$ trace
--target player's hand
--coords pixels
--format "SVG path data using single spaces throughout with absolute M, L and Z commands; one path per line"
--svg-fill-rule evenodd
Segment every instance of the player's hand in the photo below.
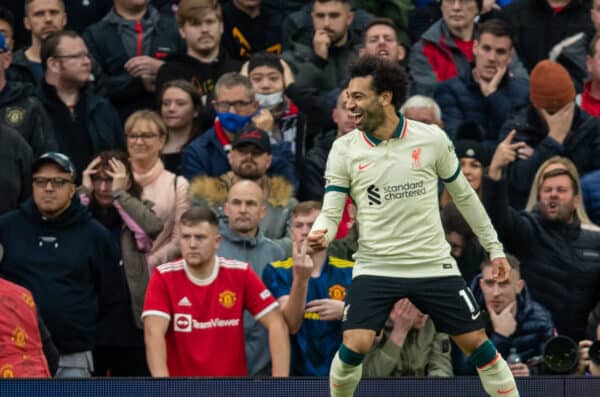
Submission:
M 321 30 L 316 30 L 313 39 L 313 49 L 316 55 L 325 60 L 329 59 L 328 58 L 328 51 L 331 45 L 331 39 L 327 32 L 323 29 L 319 29 Z
M 511 163 L 517 159 L 519 151 L 526 146 L 525 142 L 520 142 L 512 143 L 513 139 L 516 134 L 516 130 L 512 129 L 503 141 L 497 147 L 492 158 L 488 172 L 490 178 L 497 181 L 501 179 L 503 170 Z
M 516 331 L 517 326 L 517 322 L 514 315 L 513 310 L 517 302 L 515 301 L 505 307 L 498 315 L 489 305 L 486 305 L 487 309 L 494 331 L 498 334 L 508 338 Z
M 274 118 L 272 114 L 269 110 L 265 109 L 261 109 L 252 119 L 252 121 L 257 128 L 267 131 L 273 132 L 275 123 Z
M 578 360 L 578 366 L 576 372 L 577 375 L 583 375 L 586 369 L 588 369 L 591 363 L 589 356 L 589 348 L 594 343 L 590 340 L 581 340 L 578 344 L 579 349 Z
M 514 377 L 522 377 L 529 376 L 530 374 L 529 367 L 524 363 L 518 363 L 516 364 L 509 364 L 509 367 Z
M 339 300 L 331 299 L 318 299 L 310 301 L 306 304 L 305 312 L 309 312 L 316 313 L 319 315 L 319 319 L 324 321 L 337 320 L 341 320 L 343 315 L 344 306 L 344 302 Z
M 82 177 L 82 184 L 90 193 L 93 192 L 93 187 L 92 176 L 96 174 L 98 171 L 96 168 L 101 160 L 99 156 L 94 158 L 83 172 Z
M 292 254 L 293 262 L 293 275 L 294 279 L 303 280 L 309 279 L 311 275 L 314 268 L 314 264 L 311 258 L 307 253 L 308 248 L 306 239 L 301 243 L 293 242 L 293 256 Z
M 509 276 L 511 271 L 511 267 L 506 258 L 496 258 L 491 261 L 492 267 L 492 276 L 496 282 L 502 282 L 507 280 Z
M 329 242 L 326 235 L 328 231 L 327 229 L 323 229 L 319 230 L 315 230 L 310 232 L 306 240 L 309 248 L 314 252 L 322 251 L 327 248 Z

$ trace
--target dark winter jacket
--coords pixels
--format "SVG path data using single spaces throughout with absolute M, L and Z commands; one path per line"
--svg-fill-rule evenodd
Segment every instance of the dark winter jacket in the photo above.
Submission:
M 502 356 L 506 359 L 511 348 L 515 348 L 523 363 L 531 358 L 542 354 L 545 342 L 554 335 L 554 324 L 550 312 L 540 304 L 532 299 L 526 285 L 517 296 L 517 309 L 515 319 L 517 323 L 517 327 L 514 333 L 508 337 L 498 334 L 494 330 L 489 315 L 485 310 L 485 303 L 483 293 L 480 286 L 481 273 L 472 280 L 471 289 L 476 300 L 482 310 L 482 315 L 486 323 L 486 333 Z M 476 370 L 465 355 L 459 351 L 453 356 L 461 358 L 454 361 L 454 375 L 477 375 Z
M 16 209 L 20 203 L 26 200 L 31 194 L 32 179 L 31 169 L 33 162 L 33 157 L 31 148 L 18 132 L 10 128 L 0 124 L 0 193 L 0 214 Z
M 12 62 L 11 65 L 7 71 L 7 80 L 12 81 L 19 82 L 37 87 L 41 81 L 41 77 L 39 79 L 25 54 L 26 47 L 13 52 Z
M 41 215 L 32 199 L 27 200 L 19 208 L 0 217 L 0 239 L 4 247 L 4 257 L 0 265 L 0 270 L 7 278 L 29 289 L 33 294 L 39 310 L 60 353 L 66 354 L 91 350 L 94 345 L 97 320 L 103 309 L 112 298 L 109 293 L 111 287 L 105 283 L 106 273 L 118 266 L 118 256 L 115 247 L 107 230 L 93 219 L 85 207 L 81 205 L 78 197 L 74 196 L 70 206 L 56 218 L 48 219 Z
M 586 211 L 592 222 L 600 226 L 600 170 L 596 170 L 585 175 L 581 178 L 582 196 Z
M 0 123 L 7 125 L 19 132 L 31 147 L 35 158 L 39 157 L 42 154 L 51 151 L 56 151 L 58 148 L 51 121 L 45 109 L 37 96 L 35 88 L 31 85 L 18 82 L 8 81 L 4 89 L 0 91 Z
M 561 12 L 555 13 L 546 0 L 521 0 L 513 1 L 502 10 L 511 23 L 516 38 L 515 45 L 517 52 L 527 71 L 531 71 L 538 62 L 549 57 L 550 50 L 562 40 L 582 31 L 586 32 L 593 30 L 592 22 L 589 13 L 590 3 L 582 0 L 571 0 Z
M 508 74 L 503 78 L 496 92 L 486 97 L 482 93 L 479 85 L 474 79 L 471 72 L 465 75 L 453 78 L 442 83 L 437 86 L 434 98 L 442 110 L 442 117 L 445 130 L 451 139 L 455 140 L 457 131 L 463 122 L 470 121 L 477 123 L 486 133 L 485 141 L 491 151 L 496 147 L 499 132 L 505 121 L 512 115 L 528 105 L 529 101 L 529 83 L 527 79 L 517 78 Z
M 538 210 L 518 212 L 509 206 L 506 180 L 496 182 L 485 176 L 483 182 L 483 202 L 490 217 L 506 250 L 519 258 L 521 262 L 521 275 L 527 284 L 532 297 L 550 311 L 559 334 L 567 335 L 577 341 L 583 339 L 588 314 L 600 300 L 600 231 L 587 225 L 582 225 L 578 218 L 570 224 L 547 222 Z
M 503 140 L 512 129 L 517 130 L 516 141 L 524 141 L 535 150 L 533 155 L 526 160 L 518 159 L 510 165 L 507 171 L 510 189 L 511 205 L 518 209 L 524 208 L 535 174 L 542 163 L 551 157 L 557 155 L 566 157 L 573 161 L 581 175 L 600 168 L 600 119 L 592 117 L 577 106 L 575 112 L 571 129 L 564 142 L 560 144 L 548 135 L 548 127 L 541 120 L 535 109 L 530 105 L 515 115 L 504 124 L 500 133 L 499 140 Z
M 125 21 L 111 10 L 103 19 L 87 28 L 83 36 L 91 56 L 101 69 L 103 73 L 99 80 L 100 88 L 104 90 L 119 113 L 122 122 L 134 111 L 146 108 L 155 108 L 155 97 L 144 88 L 141 78 L 134 78 L 124 69 L 124 65 L 130 59 L 120 37 Z M 160 14 L 153 7 L 149 7 L 143 23 L 151 29 L 143 35 L 149 39 L 148 51 L 142 54 L 160 59 L 174 53 L 185 53 L 185 46 L 179 35 L 174 18 L 166 14 Z
M 229 162 L 227 156 L 227 152 L 231 149 L 224 147 L 219 140 L 213 127 L 191 142 L 185 147 L 182 153 L 182 163 L 183 176 L 190 181 L 195 177 L 205 175 L 215 177 L 221 176 L 230 170 Z M 273 158 L 271 166 L 268 171 L 270 175 L 276 174 L 284 177 L 296 187 L 298 182 L 295 172 L 293 155 L 290 151 L 284 152 L 277 152 L 277 145 L 272 152 Z
M 324 189 L 325 181 L 324 176 L 326 164 L 329 152 L 334 141 L 337 135 L 337 130 L 330 130 L 319 135 L 313 148 L 308 151 L 299 170 L 299 174 L 302 175 L 299 196 L 301 201 L 312 200 L 323 201 Z
M 255 237 L 250 238 L 242 236 L 232 231 L 226 222 L 220 220 L 220 228 L 222 239 L 217 254 L 223 257 L 247 262 L 258 276 L 261 277 L 264 269 L 270 262 L 286 259 L 285 251 L 274 242 L 264 236 L 260 229 Z M 246 311 L 244 315 L 244 332 L 246 344 L 246 356 L 249 376 L 263 375 L 270 375 L 268 369 L 270 361 L 268 333 L 264 327 Z

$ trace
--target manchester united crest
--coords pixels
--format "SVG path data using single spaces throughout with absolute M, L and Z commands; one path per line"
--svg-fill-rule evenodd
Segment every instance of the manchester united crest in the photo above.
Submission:
M 329 298 L 332 299 L 342 301 L 345 299 L 346 293 L 346 288 L 343 286 L 339 284 L 334 284 L 336 285 L 331 286 L 328 291 Z
M 12 334 L 12 338 L 11 338 L 13 342 L 17 347 L 22 348 L 26 345 L 27 336 L 24 330 L 20 327 L 16 327 L 13 332 Z
M 6 364 L 1 367 L 0 368 L 0 378 L 14 378 L 14 373 L 12 365 L 8 364 Z
M 219 301 L 224 307 L 229 309 L 233 307 L 237 299 L 236 295 L 233 291 L 225 290 L 219 294 Z

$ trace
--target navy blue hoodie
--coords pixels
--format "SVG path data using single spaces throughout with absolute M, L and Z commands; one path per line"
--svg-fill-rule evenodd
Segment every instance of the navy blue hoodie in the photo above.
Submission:
M 6 213 L 0 217 L 0 241 L 4 247 L 4 257 L 0 265 L 0 271 L 10 280 L 27 288 L 32 292 L 40 313 L 50 332 L 61 355 L 93 349 L 97 319 L 106 300 L 108 286 L 103 281 L 108 270 L 118 265 L 118 257 L 108 231 L 92 218 L 86 207 L 82 206 L 78 197 L 74 196 L 72 203 L 62 214 L 52 219 L 47 219 L 42 216 L 31 198 L 24 202 L 19 209 Z

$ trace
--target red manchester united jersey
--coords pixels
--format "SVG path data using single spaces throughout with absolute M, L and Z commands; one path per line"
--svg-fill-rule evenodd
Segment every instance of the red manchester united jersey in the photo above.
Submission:
M 149 316 L 161 316 L 171 321 L 166 335 L 167 353 L 167 364 L 171 376 L 247 376 L 243 324 L 243 313 L 246 308 L 257 320 L 278 306 L 269 291 L 247 263 L 216 256 L 213 272 L 207 279 L 197 279 L 187 272 L 185 260 L 174 261 L 157 267 L 153 273 L 148 285 L 142 317 Z

